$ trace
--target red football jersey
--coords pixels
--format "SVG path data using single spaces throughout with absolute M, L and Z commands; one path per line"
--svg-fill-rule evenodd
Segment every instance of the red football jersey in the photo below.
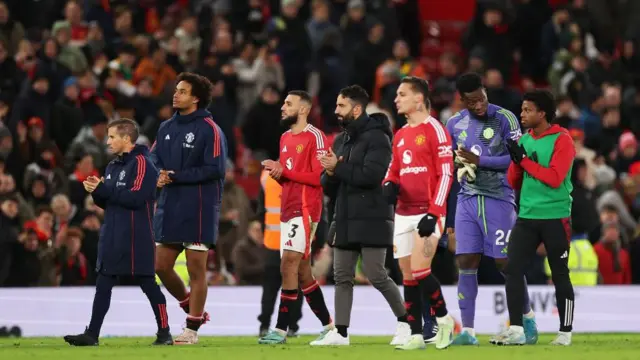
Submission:
M 318 157 L 327 154 L 327 138 L 322 131 L 309 124 L 301 133 L 293 134 L 290 129 L 282 135 L 280 141 L 280 162 L 283 166 L 283 171 L 281 179 L 282 188 L 281 203 L 281 222 L 286 222 L 292 218 L 300 216 L 310 216 L 313 222 L 319 222 L 323 205 L 323 193 L 320 181 L 321 175 L 323 169 Z
M 390 181 L 398 184 L 400 189 L 395 212 L 400 215 L 415 215 L 427 213 L 438 216 L 446 216 L 447 199 L 453 180 L 453 155 L 450 135 L 445 127 L 435 118 L 430 117 L 422 123 L 414 127 L 407 125 L 403 127 L 394 135 L 392 160 L 384 182 Z

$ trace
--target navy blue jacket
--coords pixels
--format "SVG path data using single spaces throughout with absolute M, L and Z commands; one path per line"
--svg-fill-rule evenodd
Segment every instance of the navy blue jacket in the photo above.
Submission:
M 98 248 L 98 257 L 96 270 L 105 274 L 114 275 L 142 275 L 151 276 L 155 274 L 155 244 L 152 226 L 156 188 L 159 173 L 149 157 L 148 147 L 141 145 L 136 145 L 130 153 L 126 153 L 111 161 L 106 168 L 103 182 L 91 193 L 95 203 L 105 210 Z
M 205 110 L 198 110 L 188 115 L 180 115 L 176 112 L 172 118 L 162 123 L 157 134 L 156 141 L 152 147 L 151 156 L 157 168 L 176 172 L 170 176 L 172 183 L 163 187 L 159 193 L 154 221 L 154 229 L 157 243 L 199 243 L 211 245 L 216 242 L 221 200 L 224 182 L 227 150 L 226 139 L 220 128 L 214 122 L 210 113 Z

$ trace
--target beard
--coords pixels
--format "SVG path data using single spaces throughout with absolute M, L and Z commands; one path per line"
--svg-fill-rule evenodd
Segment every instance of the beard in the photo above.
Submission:
M 342 117 L 338 117 L 338 121 L 340 125 L 343 129 L 345 128 L 356 119 L 354 117 L 352 112 L 351 112 Z
M 295 116 L 288 116 L 282 119 L 281 119 L 280 123 L 283 127 L 288 128 L 289 128 L 297 122 L 298 117 L 297 115 Z

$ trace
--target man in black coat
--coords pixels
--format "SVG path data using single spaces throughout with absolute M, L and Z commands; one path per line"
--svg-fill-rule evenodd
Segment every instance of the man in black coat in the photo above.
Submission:
M 103 322 L 110 305 L 112 288 L 122 279 L 136 281 L 149 300 L 156 318 L 158 329 L 157 338 L 153 345 L 173 345 L 169 329 L 165 298 L 155 280 L 155 244 L 151 220 L 153 216 L 156 187 L 159 173 L 151 160 L 146 146 L 135 145 L 139 132 L 137 122 L 127 119 L 110 122 L 108 129 L 108 144 L 111 152 L 118 156 L 106 167 L 105 176 L 102 180 L 92 175 L 83 182 L 84 188 L 91 194 L 96 205 L 105 210 L 98 248 L 96 292 L 94 298 L 91 321 L 84 333 L 77 335 L 67 335 L 63 339 L 72 346 L 94 346 L 99 344 L 98 339 Z
M 326 195 L 330 197 L 335 210 L 328 242 L 335 247 L 334 254 L 335 302 L 335 329 L 313 345 L 349 345 L 347 330 L 350 320 L 356 264 L 361 256 L 364 273 L 373 286 L 381 292 L 391 307 L 399 322 L 407 323 L 407 314 L 397 286 L 388 275 L 385 266 L 386 250 L 392 246 L 393 232 L 393 211 L 383 194 L 381 184 L 389 165 L 392 153 L 391 144 L 392 133 L 390 123 L 384 114 L 375 114 L 370 118 L 365 111 L 369 98 L 365 90 L 354 84 L 341 90 L 337 100 L 335 113 L 345 131 L 337 136 L 333 146 L 328 155 L 321 157 L 320 161 L 325 170 L 321 180 Z

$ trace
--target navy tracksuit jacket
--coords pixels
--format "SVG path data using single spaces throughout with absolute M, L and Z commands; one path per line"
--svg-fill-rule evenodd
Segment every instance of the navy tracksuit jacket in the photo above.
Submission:
M 157 179 L 160 174 L 149 157 L 148 147 L 141 145 L 136 145 L 130 153 L 123 154 L 110 162 L 105 170 L 104 183 L 99 184 L 92 194 L 95 203 L 105 210 L 104 217 L 104 223 L 101 227 L 96 270 L 100 273 L 108 275 L 128 275 L 153 276 L 155 272 L 155 245 L 152 226 Z
M 162 188 L 159 193 L 154 221 L 154 230 L 157 243 L 198 243 L 213 245 L 217 238 L 220 207 L 224 183 L 227 148 L 226 138 L 218 125 L 214 123 L 211 113 L 205 110 L 200 109 L 188 115 L 180 115 L 176 112 L 172 118 L 162 123 L 157 134 L 156 141 L 152 147 L 151 156 L 157 168 L 176 172 L 170 176 L 172 183 Z

